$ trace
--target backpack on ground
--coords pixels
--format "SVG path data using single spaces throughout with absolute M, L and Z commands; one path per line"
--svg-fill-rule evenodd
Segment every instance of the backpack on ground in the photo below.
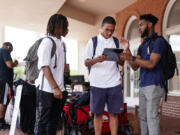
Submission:
M 56 44 L 54 40 L 50 37 L 46 37 L 42 38 L 41 38 L 36 41 L 29 49 L 27 55 L 24 59 L 25 62 L 26 60 L 25 70 L 26 80 L 32 82 L 34 82 L 38 77 L 40 70 L 38 68 L 38 58 L 37 53 L 39 46 L 41 43 L 44 38 L 49 38 L 52 41 L 53 45 L 51 53 L 51 58 L 55 55 L 56 49 Z M 56 68 L 56 57 L 55 59 L 55 63 L 54 68 Z
M 166 54 L 166 62 L 165 66 L 162 65 L 162 61 L 160 61 L 160 65 L 162 70 L 162 75 L 161 75 L 163 80 L 165 91 L 165 101 L 167 101 L 168 87 L 168 80 L 172 78 L 174 75 L 176 70 L 177 75 L 179 75 L 177 65 L 176 58 L 175 54 L 174 54 L 172 49 L 171 46 L 166 39 L 163 38 L 165 37 L 160 36 L 156 36 L 152 38 L 149 45 L 149 52 L 151 53 L 153 48 L 153 44 L 157 38 L 162 38 L 164 41 L 167 47 Z
M 94 58 L 96 51 L 97 46 L 98 42 L 97 44 L 98 39 L 97 41 L 97 36 L 96 36 L 92 38 L 93 44 L 93 53 L 92 60 Z M 119 48 L 119 40 L 115 37 L 113 37 L 114 42 L 116 46 L 116 48 Z M 89 73 L 90 73 L 91 67 L 90 65 L 88 68 Z

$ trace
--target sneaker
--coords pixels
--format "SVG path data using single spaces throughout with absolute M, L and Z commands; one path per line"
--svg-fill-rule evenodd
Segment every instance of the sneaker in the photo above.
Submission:
M 3 130 L 3 123 L 0 123 L 0 130 Z
M 10 125 L 5 123 L 0 123 L 0 130 L 9 130 L 10 129 Z
M 10 129 L 10 125 L 5 123 L 3 126 L 4 130 L 8 129 L 9 130 Z

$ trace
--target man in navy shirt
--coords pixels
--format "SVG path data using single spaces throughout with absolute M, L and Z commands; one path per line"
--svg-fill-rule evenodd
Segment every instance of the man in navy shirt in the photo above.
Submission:
M 159 135 L 159 119 L 158 114 L 159 106 L 161 99 L 163 95 L 164 89 L 162 75 L 161 77 L 162 70 L 160 62 L 161 62 L 163 66 L 165 63 L 166 49 L 166 45 L 164 39 L 157 37 L 157 35 L 154 30 L 155 26 L 155 25 L 158 21 L 158 19 L 154 16 L 150 14 L 145 14 L 140 16 L 139 26 L 139 30 L 144 41 L 140 47 L 138 48 L 138 52 L 137 56 L 132 56 L 132 55 L 129 48 L 129 42 L 126 40 L 122 38 L 121 40 L 121 44 L 126 48 L 126 53 L 120 54 L 121 59 L 129 61 L 130 64 L 133 69 L 136 70 L 140 67 L 140 84 L 139 99 L 140 113 L 141 135 Z M 152 45 L 152 50 L 150 50 L 149 45 L 150 47 L 150 43 L 153 38 L 156 38 L 153 44 Z
M 0 130 L 3 129 L 9 129 L 9 125 L 5 123 L 5 121 L 4 119 L 7 106 L 9 102 L 8 93 L 10 88 L 12 91 L 13 75 L 13 67 L 17 66 L 18 64 L 18 62 L 17 61 L 13 62 L 10 54 L 12 52 L 13 48 L 12 44 L 9 42 L 5 42 L 0 50 Z

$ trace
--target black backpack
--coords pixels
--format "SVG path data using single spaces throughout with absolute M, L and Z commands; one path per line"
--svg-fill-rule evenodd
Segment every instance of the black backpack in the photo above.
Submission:
M 38 58 L 37 53 L 39 46 L 41 43 L 44 38 L 49 38 L 52 41 L 53 45 L 51 53 L 51 59 L 54 55 L 57 56 L 55 55 L 56 49 L 56 44 L 54 40 L 50 37 L 46 37 L 42 38 L 41 38 L 36 41 L 29 49 L 27 55 L 24 59 L 25 62 L 26 60 L 25 70 L 26 80 L 31 81 L 29 82 L 34 82 L 37 78 L 39 74 L 40 70 L 38 68 Z M 56 59 L 57 59 L 55 56 L 55 64 L 53 68 L 56 68 Z
M 153 44 L 157 38 L 162 38 L 164 41 L 167 47 L 166 54 L 166 62 L 165 66 L 163 66 L 161 61 L 160 59 L 160 63 L 162 71 L 162 75 L 161 75 L 163 80 L 165 91 L 165 101 L 167 101 L 168 87 L 168 80 L 172 78 L 174 75 L 176 70 L 177 74 L 178 75 L 179 75 L 176 61 L 176 57 L 175 54 L 174 54 L 170 44 L 168 42 L 164 37 L 160 36 L 154 36 L 151 40 L 149 46 L 149 52 L 151 53 L 153 48 Z

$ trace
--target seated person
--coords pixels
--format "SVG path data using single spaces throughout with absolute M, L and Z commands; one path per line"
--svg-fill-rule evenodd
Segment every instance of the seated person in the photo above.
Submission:
M 90 102 L 90 86 L 89 82 L 85 82 L 82 84 L 83 90 L 82 95 L 78 98 L 75 100 L 74 104 L 74 108 L 76 108 L 84 105 L 88 105 Z
M 72 91 L 70 95 L 71 95 L 69 99 L 70 99 L 71 102 L 75 102 L 74 101 L 78 99 L 76 98 L 79 98 L 82 94 L 82 92 L 80 91 L 75 90 L 74 85 L 75 87 L 75 83 L 73 81 L 70 86 Z

